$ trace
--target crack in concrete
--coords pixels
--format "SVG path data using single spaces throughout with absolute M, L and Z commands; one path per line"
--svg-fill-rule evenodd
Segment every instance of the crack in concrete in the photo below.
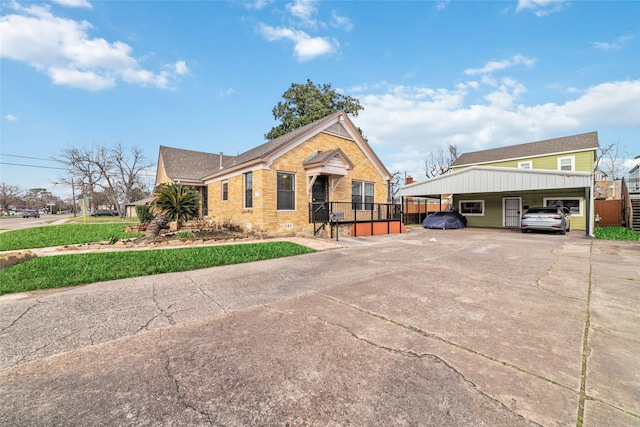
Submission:
M 317 294 L 331 301 L 345 306 L 360 312 L 400 327 L 409 331 L 420 335 L 426 337 L 486 359 L 531 376 L 575 393 L 573 389 L 556 381 L 531 372 L 518 366 L 483 353 L 461 344 L 456 343 L 433 333 L 424 330 L 418 327 L 400 322 L 389 318 L 383 315 L 366 310 L 353 305 L 330 296 L 322 294 Z
M 14 366 L 24 363 L 26 363 L 28 358 L 35 355 L 50 346 L 54 344 L 64 340 L 74 335 L 77 335 L 79 332 L 76 331 L 60 337 L 49 342 L 41 346 L 36 348 L 32 351 L 26 354 L 23 354 L 22 356 Z
M 199 289 L 201 293 L 205 296 L 212 302 L 221 309 L 222 309 L 224 313 L 228 313 L 228 312 L 227 308 L 226 308 L 214 298 L 205 291 L 201 284 L 198 283 L 192 278 L 185 274 L 184 276 L 191 281 L 191 283 Z
M 166 349 L 162 349 L 162 353 L 165 359 L 164 369 L 167 376 L 169 380 L 173 383 L 177 399 L 180 404 L 187 409 L 195 412 L 206 418 L 208 424 L 212 426 L 216 424 L 213 419 L 212 414 L 205 410 L 197 408 L 197 407 L 189 402 L 181 390 L 182 387 L 179 381 L 175 376 L 171 368 L 171 358 L 167 353 Z M 160 334 L 160 339 L 162 342 L 162 331 Z
M 173 319 L 173 315 L 184 310 L 180 310 L 172 312 L 167 312 L 176 304 L 174 303 L 170 304 L 167 308 L 162 308 L 157 298 L 157 289 L 154 283 L 152 286 L 152 299 L 158 311 L 153 317 L 148 320 L 146 324 L 141 326 L 134 334 L 139 333 L 144 330 L 148 331 L 149 325 L 156 319 L 161 316 L 163 316 L 169 321 L 170 325 L 175 325 L 176 321 Z
M 28 307 L 6 327 L 0 328 L 0 332 L 3 332 L 8 329 L 12 327 L 34 308 L 39 305 L 41 304 L 41 302 L 37 300 L 33 303 L 33 304 Z
M 527 419 L 508 406 L 492 396 L 483 391 L 477 384 L 470 380 L 460 371 L 439 356 L 431 353 L 419 353 L 411 350 L 395 348 L 379 344 L 370 340 L 360 336 L 346 326 L 325 319 L 314 313 L 305 312 L 304 313 L 328 324 L 341 329 L 348 333 L 357 340 L 382 350 L 397 354 L 401 356 L 422 359 L 427 358 L 444 365 L 451 370 L 481 395 L 518 417 L 533 424 L 541 426 L 541 424 L 535 422 Z M 391 321 L 393 324 L 400 325 L 398 323 Z M 351 307 L 359 311 L 359 309 Z M 373 317 L 379 317 L 375 315 Z
M 582 427 L 584 422 L 584 416 L 585 402 L 587 397 L 586 392 L 586 388 L 589 348 L 588 341 L 591 319 L 590 315 L 591 311 L 592 281 L 592 272 L 593 266 L 590 261 L 589 270 L 588 290 L 587 295 L 585 314 L 585 321 L 583 335 L 582 362 L 581 371 L 581 378 L 579 396 L 577 420 L 576 421 L 576 427 Z M 593 245 L 590 246 L 590 254 L 593 249 Z

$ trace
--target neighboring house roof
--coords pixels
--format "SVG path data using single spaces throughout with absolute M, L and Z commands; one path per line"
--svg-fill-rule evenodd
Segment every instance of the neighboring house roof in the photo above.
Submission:
M 153 199 L 153 197 L 151 196 L 139 200 L 127 203 L 126 207 L 127 206 L 141 206 L 150 204 Z
M 510 146 L 461 154 L 452 164 L 453 167 L 491 163 L 493 162 L 535 157 L 556 154 L 589 150 L 596 150 L 599 146 L 597 132 L 590 132 L 582 134 Z
M 587 172 L 575 172 L 482 166 L 471 166 L 424 181 L 413 183 L 402 187 L 400 191 L 402 196 L 433 197 L 437 198 L 442 194 L 452 193 L 457 194 L 501 192 L 511 192 L 567 188 L 584 188 L 593 185 L 591 173 Z

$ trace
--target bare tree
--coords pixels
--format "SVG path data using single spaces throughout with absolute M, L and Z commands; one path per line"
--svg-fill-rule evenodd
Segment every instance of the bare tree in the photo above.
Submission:
M 430 152 L 427 156 L 424 161 L 425 175 L 430 178 L 445 174 L 451 170 L 451 165 L 458 157 L 458 149 L 456 145 L 448 144 L 446 152 L 442 147 L 435 151 Z
M 67 166 L 69 176 L 61 179 L 69 183 L 72 179 L 79 183 L 92 198 L 91 211 L 95 210 L 96 203 L 95 198 L 101 193 L 107 196 L 109 202 L 119 213 L 122 218 L 125 214 L 125 207 L 130 201 L 134 188 L 141 185 L 141 172 L 153 165 L 146 162 L 141 148 L 134 147 L 127 150 L 121 144 L 117 144 L 114 148 L 109 148 L 99 145 L 89 148 L 70 147 L 64 150 L 62 155 L 56 159 Z
M 609 180 L 616 181 L 625 169 L 624 164 L 624 158 L 629 156 L 624 146 L 620 141 L 616 141 L 600 149 L 596 157 L 595 165 L 594 169 L 603 173 L 607 176 Z
M 20 201 L 23 191 L 20 187 L 13 185 L 9 185 L 3 182 L 0 185 L 0 206 L 5 213 L 8 213 L 10 205 L 14 204 Z

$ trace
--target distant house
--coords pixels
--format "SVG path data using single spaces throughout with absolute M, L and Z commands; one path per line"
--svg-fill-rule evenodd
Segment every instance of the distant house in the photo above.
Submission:
M 156 185 L 171 182 L 192 186 L 202 195 L 202 216 L 219 223 L 231 223 L 246 229 L 273 235 L 315 232 L 328 221 L 333 211 L 340 210 L 346 220 L 368 217 L 387 201 L 390 174 L 363 137 L 344 112 L 337 112 L 235 156 L 201 152 L 161 146 L 159 152 Z
M 439 198 L 443 194 L 453 193 L 453 206 L 466 216 L 470 226 L 489 227 L 519 228 L 522 212 L 531 206 L 564 206 L 571 211 L 571 230 L 583 230 L 590 236 L 593 232 L 594 204 L 593 177 L 596 154 L 599 144 L 596 132 L 582 134 L 462 154 L 452 165 L 453 172 L 424 181 L 404 186 L 400 192 L 403 197 L 418 197 Z

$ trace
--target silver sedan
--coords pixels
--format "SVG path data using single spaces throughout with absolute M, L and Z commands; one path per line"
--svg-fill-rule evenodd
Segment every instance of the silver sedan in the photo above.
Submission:
M 521 230 L 524 234 L 530 230 L 556 231 L 563 235 L 570 230 L 570 223 L 568 210 L 566 208 L 558 207 L 530 207 L 521 218 Z

